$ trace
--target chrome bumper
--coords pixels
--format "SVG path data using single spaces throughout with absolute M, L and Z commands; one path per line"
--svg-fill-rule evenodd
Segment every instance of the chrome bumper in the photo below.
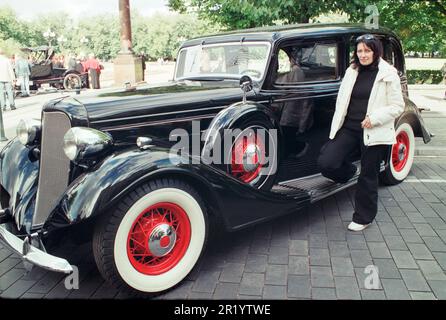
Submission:
M 0 239 L 11 249 L 16 253 L 21 256 L 23 260 L 43 268 L 51 271 L 60 272 L 68 274 L 72 272 L 73 270 L 72 266 L 69 264 L 67 260 L 51 255 L 31 245 L 28 238 L 22 240 L 7 230 L 4 225 L 0 225 Z

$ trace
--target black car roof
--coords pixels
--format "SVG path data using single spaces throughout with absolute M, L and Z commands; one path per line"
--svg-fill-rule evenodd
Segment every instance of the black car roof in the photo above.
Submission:
M 183 43 L 182 47 L 186 47 L 201 44 L 207 44 L 224 42 L 245 41 L 265 41 L 274 42 L 278 40 L 299 35 L 305 36 L 326 35 L 332 34 L 371 33 L 386 34 L 395 36 L 390 30 L 385 28 L 373 29 L 368 29 L 362 24 L 329 24 L 308 23 L 304 24 L 299 24 L 279 26 L 275 26 L 258 28 L 239 30 L 229 32 L 210 35 L 189 40 Z

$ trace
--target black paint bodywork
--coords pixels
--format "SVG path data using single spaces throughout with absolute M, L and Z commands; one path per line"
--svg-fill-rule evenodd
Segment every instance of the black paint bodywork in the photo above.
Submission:
M 238 80 L 229 79 L 221 81 L 175 81 L 159 87 L 138 87 L 135 91 L 113 90 L 90 97 L 64 98 L 47 102 L 42 112 L 63 112 L 69 117 L 72 126 L 90 127 L 110 133 L 115 141 L 114 149 L 90 168 L 81 168 L 72 164 L 69 185 L 43 227 L 48 232 L 75 224 L 109 212 L 129 190 L 152 179 L 165 178 L 175 178 L 185 180 L 198 190 L 204 199 L 212 215 L 221 220 L 227 230 L 234 230 L 299 209 L 310 203 L 310 196 L 304 190 L 290 194 L 255 189 L 239 181 L 215 167 L 201 163 L 193 163 L 193 155 L 187 157 L 174 154 L 169 149 L 176 141 L 169 141 L 169 133 L 175 129 L 182 129 L 192 133 L 193 121 L 199 121 L 202 137 L 211 123 L 217 131 L 232 127 L 240 119 L 260 115 L 266 116 L 279 131 L 279 139 L 283 138 L 279 123 L 281 106 L 284 102 L 309 98 L 315 106 L 315 121 L 313 129 L 298 138 L 310 144 L 308 155 L 292 170 L 279 170 L 276 182 L 319 173 L 315 160 L 323 143 L 328 140 L 328 131 L 334 111 L 336 98 L 342 77 L 348 65 L 349 45 L 357 35 L 370 32 L 362 26 L 342 25 L 307 25 L 228 34 L 191 40 L 183 44 L 183 47 L 199 44 L 248 41 L 268 41 L 272 45 L 268 70 L 265 77 L 257 83 L 247 97 L 249 103 L 241 106 L 242 95 Z M 23 147 L 17 140 L 13 140 L 0 152 L 0 184 L 2 188 L 1 201 L 2 207 L 9 207 L 14 216 L 15 223 L 20 231 L 28 233 L 34 231 L 31 223 L 34 210 L 39 170 L 39 160 L 34 151 L 38 146 Z M 311 41 L 330 38 L 338 43 L 338 78 L 334 80 L 276 87 L 271 79 L 274 68 L 271 62 L 280 46 L 290 41 Z M 417 107 L 406 97 L 406 109 L 397 122 L 404 118 L 413 126 L 416 136 L 422 137 L 426 143 L 430 141 L 430 134 L 425 127 Z M 395 64 L 403 76 L 405 71 L 401 46 L 392 32 L 380 29 L 371 32 L 395 43 L 396 52 L 401 53 Z M 151 137 L 156 147 L 149 150 L 138 150 L 135 141 L 140 136 Z M 202 141 L 202 147 L 210 142 Z M 281 149 L 289 147 L 282 143 Z

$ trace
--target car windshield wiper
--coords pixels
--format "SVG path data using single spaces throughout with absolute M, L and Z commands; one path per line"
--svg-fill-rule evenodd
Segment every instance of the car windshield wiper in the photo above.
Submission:
M 195 77 L 191 77 L 183 78 L 181 80 L 199 81 L 223 81 L 228 78 L 213 76 L 199 76 Z

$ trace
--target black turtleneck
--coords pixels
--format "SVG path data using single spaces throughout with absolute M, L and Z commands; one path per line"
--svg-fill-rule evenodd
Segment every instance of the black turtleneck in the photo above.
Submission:
M 374 67 L 370 66 L 361 66 L 354 86 L 351 95 L 351 97 L 343 127 L 356 131 L 362 131 L 361 123 L 364 119 L 366 115 L 368 102 L 373 85 L 378 71 L 378 67 Z

